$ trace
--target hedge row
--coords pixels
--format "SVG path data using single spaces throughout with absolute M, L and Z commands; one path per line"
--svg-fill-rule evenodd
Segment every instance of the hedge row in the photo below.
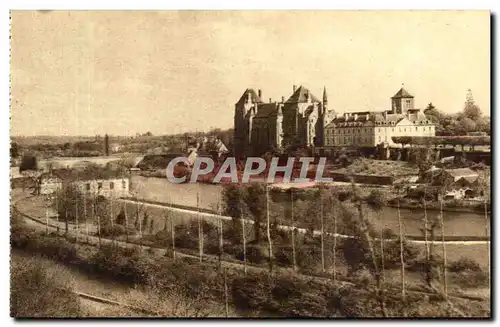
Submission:
M 469 145 L 473 146 L 490 145 L 491 143 L 491 137 L 487 136 L 401 136 L 399 137 L 392 137 L 393 142 L 401 144 L 428 145 Z

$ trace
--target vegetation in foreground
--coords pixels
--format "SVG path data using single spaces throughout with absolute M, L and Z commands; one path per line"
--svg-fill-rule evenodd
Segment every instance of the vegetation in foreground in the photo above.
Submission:
M 484 302 L 457 299 L 445 300 L 441 294 L 424 297 L 420 294 L 408 292 L 403 297 L 398 290 L 399 285 L 392 285 L 387 281 L 381 288 L 380 279 L 374 281 L 373 274 L 378 263 L 372 260 L 374 266 L 369 266 L 363 277 L 363 270 L 358 271 L 356 284 L 339 284 L 327 279 L 319 279 L 291 273 L 265 272 L 248 271 L 246 275 L 240 269 L 228 269 L 224 279 L 224 270 L 213 264 L 207 263 L 200 263 L 195 260 L 173 260 L 168 256 L 156 257 L 151 253 L 134 248 L 127 249 L 111 245 L 98 248 L 75 244 L 65 239 L 55 236 L 41 235 L 19 224 L 13 224 L 11 243 L 14 248 L 20 248 L 32 253 L 39 253 L 58 261 L 73 265 L 83 270 L 101 273 L 130 283 L 146 285 L 161 299 L 165 294 L 182 294 L 192 302 L 202 304 L 204 308 L 211 304 L 227 305 L 243 315 L 295 317 L 378 317 L 382 316 L 399 317 L 403 316 L 420 317 L 446 317 L 467 315 L 486 318 L 490 315 L 488 301 Z M 457 267 L 471 266 L 463 263 Z

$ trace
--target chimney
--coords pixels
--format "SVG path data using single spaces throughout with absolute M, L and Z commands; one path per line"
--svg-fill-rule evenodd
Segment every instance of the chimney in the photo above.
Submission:
M 271 97 L 270 99 L 269 97 L 269 103 L 273 102 L 272 101 Z
M 258 89 L 258 97 L 261 98 L 262 98 L 262 93 L 261 89 Z
M 285 101 L 285 97 L 283 95 L 282 97 L 282 103 L 286 102 Z
M 297 92 L 296 91 L 296 85 L 293 85 L 293 93 Z

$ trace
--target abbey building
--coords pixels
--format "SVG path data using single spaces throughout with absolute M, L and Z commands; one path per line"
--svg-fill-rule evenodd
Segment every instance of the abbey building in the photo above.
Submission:
M 247 89 L 235 105 L 234 128 L 234 139 L 235 151 L 238 156 L 261 155 L 267 151 L 274 149 L 283 149 L 293 145 L 308 148 L 314 147 L 323 148 L 352 147 L 361 147 L 372 148 L 382 144 L 390 147 L 397 146 L 392 140 L 392 136 L 435 136 L 435 127 L 420 109 L 414 109 L 414 97 L 402 87 L 391 99 L 391 110 L 377 111 L 347 112 L 340 114 L 329 108 L 326 87 L 323 91 L 322 102 L 306 88 L 302 86 L 297 88 L 293 85 L 293 94 L 286 101 L 283 96 L 280 102 L 274 101 L 263 102 L 261 90 Z
M 260 155 L 271 149 L 284 148 L 290 145 L 297 145 L 305 147 L 320 146 L 324 145 L 324 127 L 334 116 L 333 112 L 328 109 L 328 103 L 326 87 L 323 91 L 323 100 L 321 101 L 306 88 L 293 86 L 293 93 L 287 100 L 283 97 L 280 102 L 262 101 L 262 90 L 247 89 L 235 105 L 234 125 L 235 129 L 235 150 L 238 155 Z

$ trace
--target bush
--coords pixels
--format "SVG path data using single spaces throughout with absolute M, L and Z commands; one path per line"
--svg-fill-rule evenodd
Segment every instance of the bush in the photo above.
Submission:
M 450 272 L 478 272 L 482 271 L 481 267 L 480 266 L 477 262 L 472 259 L 464 257 L 460 257 L 457 261 L 452 262 L 449 267 Z
M 269 300 L 269 292 L 271 285 L 268 275 L 264 274 L 258 274 L 254 275 L 249 275 L 235 278 L 231 286 L 232 298 L 236 309 L 243 310 L 253 309 L 254 310 L 260 310 L 264 308 Z
M 248 262 L 254 263 L 258 264 L 269 260 L 268 249 L 269 248 L 265 245 L 257 244 L 248 244 L 246 248 L 246 258 Z M 243 260 L 243 252 L 241 252 L 242 253 L 236 257 L 240 260 Z
M 126 227 L 118 224 L 114 224 L 113 227 L 111 224 L 107 224 L 103 226 L 102 226 L 100 230 L 100 233 L 102 237 L 116 236 L 126 235 L 127 231 Z M 135 232 L 135 230 L 133 231 L 129 229 L 129 235 L 130 233 L 131 232 Z
M 13 256 L 11 271 L 10 313 L 12 317 L 21 318 L 33 318 L 76 317 L 81 316 L 78 297 L 68 286 L 70 282 L 66 270 L 60 269 L 56 269 L 40 258 L 17 258 Z

